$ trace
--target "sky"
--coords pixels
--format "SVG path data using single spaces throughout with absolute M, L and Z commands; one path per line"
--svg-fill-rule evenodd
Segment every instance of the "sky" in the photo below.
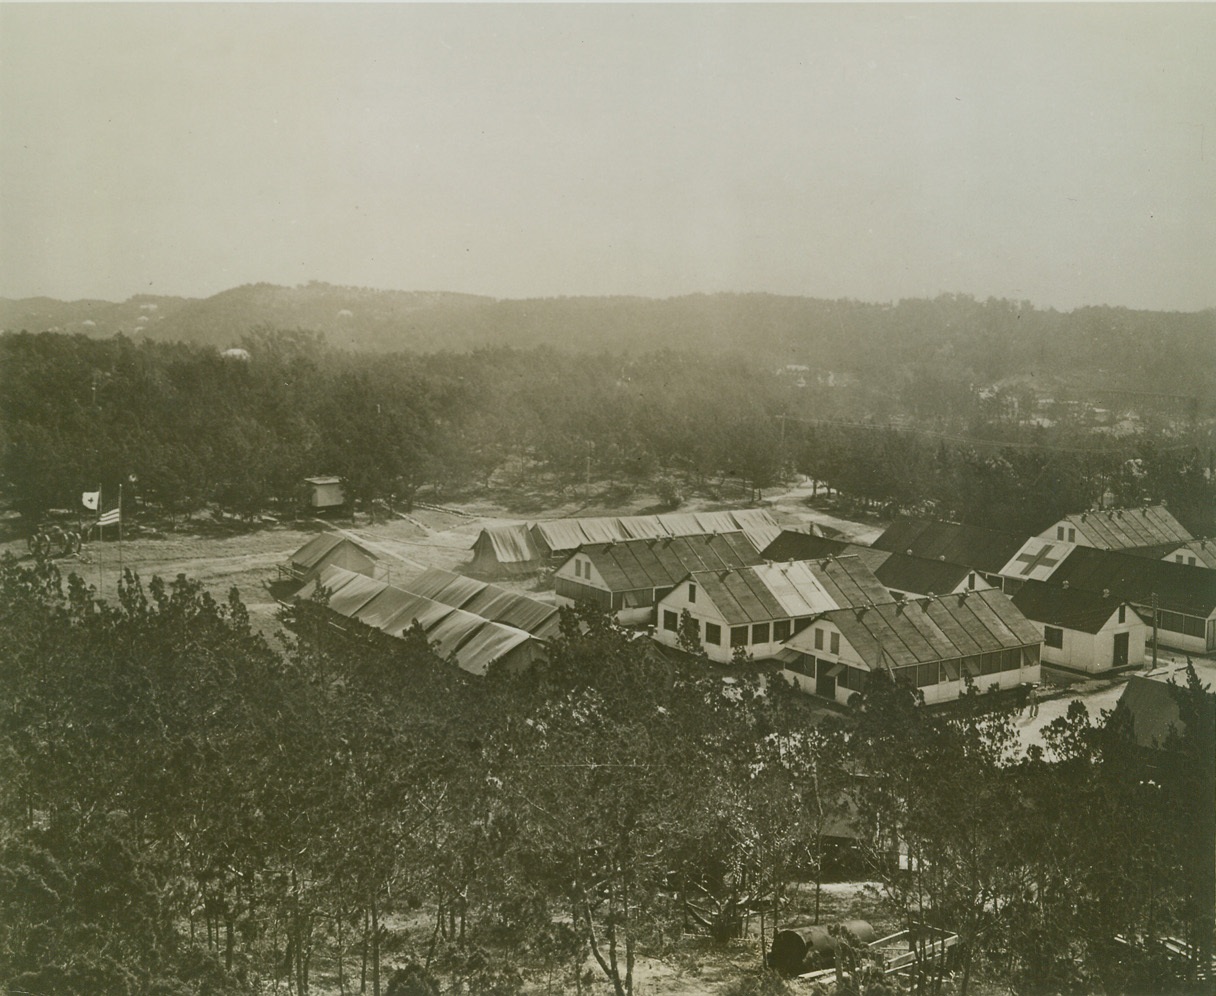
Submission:
M 1063 309 L 1098 303 L 1164 311 L 1216 307 L 1216 4 L 852 4 L 718 5 L 2 4 L 0 8 L 0 296 L 122 299 L 140 293 L 203 297 L 240 284 L 325 282 L 385 289 L 455 291 L 507 298 L 617 294 L 664 297 L 700 292 L 747 291 L 877 301 L 955 293 L 1008 298 Z

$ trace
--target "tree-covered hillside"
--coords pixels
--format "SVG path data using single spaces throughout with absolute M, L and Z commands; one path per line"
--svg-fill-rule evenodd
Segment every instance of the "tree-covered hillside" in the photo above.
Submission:
M 36 331 L 52 330 L 107 336 L 120 331 L 157 340 L 232 346 L 255 325 L 318 331 L 336 346 L 358 350 L 427 352 L 495 347 L 526 348 L 545 346 L 628 355 L 661 347 L 711 355 L 744 354 L 762 363 L 803 365 L 849 373 L 876 384 L 910 367 L 927 366 L 953 382 L 984 384 L 1029 377 L 1050 389 L 1120 389 L 1208 398 L 1216 396 L 1216 309 L 1195 313 L 1161 313 L 1095 306 L 1065 313 L 1017 302 L 952 295 L 882 304 L 757 294 L 694 295 L 660 300 L 628 297 L 501 300 L 467 295 L 338 287 L 316 282 L 292 288 L 261 284 L 241 286 L 204 299 L 136 297 L 120 304 L 90 301 L 66 303 L 40 299 L 0 302 L 0 329 Z

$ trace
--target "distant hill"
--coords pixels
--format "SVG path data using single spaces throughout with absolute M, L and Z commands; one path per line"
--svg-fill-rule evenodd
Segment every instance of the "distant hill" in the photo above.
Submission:
M 124 302 L 0 299 L 0 329 L 33 331 L 52 330 L 106 337 L 116 333 L 225 347 L 237 344 L 250 329 L 261 326 L 318 331 L 334 346 L 355 350 L 428 352 L 498 347 L 558 346 L 579 351 L 608 351 L 631 355 L 663 349 L 744 355 L 758 362 L 850 372 L 873 383 L 911 369 L 963 383 L 992 383 L 1014 378 L 1087 387 L 1216 397 L 1216 309 L 1195 313 L 1146 312 L 1096 306 L 1063 313 L 1014 302 L 954 295 L 881 304 L 759 294 L 694 295 L 665 299 L 583 297 L 507 300 L 451 293 L 372 290 L 313 282 L 302 286 L 245 285 L 202 299 L 138 296 Z

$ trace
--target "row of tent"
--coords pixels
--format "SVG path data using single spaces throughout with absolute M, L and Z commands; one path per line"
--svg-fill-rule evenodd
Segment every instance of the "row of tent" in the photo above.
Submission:
M 482 675 L 496 662 L 512 670 L 521 669 L 546 655 L 546 642 L 557 634 L 560 625 L 558 608 L 486 583 L 438 569 L 430 569 L 410 581 L 389 583 L 337 566 L 329 566 L 295 595 L 297 599 L 311 599 L 319 586 L 328 593 L 328 609 L 340 618 L 361 623 L 399 639 L 417 622 L 440 657 L 452 656 L 460 667 L 471 674 Z
M 568 518 L 483 528 L 474 544 L 471 570 L 481 575 L 524 574 L 535 572 L 546 566 L 552 558 L 567 555 L 583 545 L 742 531 L 759 551 L 772 542 L 782 531 L 768 511 L 763 509 L 616 517 Z

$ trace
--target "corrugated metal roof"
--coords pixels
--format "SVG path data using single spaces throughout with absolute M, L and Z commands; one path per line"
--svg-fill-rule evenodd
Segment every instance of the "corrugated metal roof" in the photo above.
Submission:
M 1149 506 L 1144 508 L 1102 510 L 1070 515 L 1065 518 L 1065 522 L 1083 532 L 1100 548 L 1115 550 L 1148 546 L 1169 542 L 1189 542 L 1194 538 L 1164 506 Z
M 869 668 L 932 662 L 1033 645 L 1042 642 L 1039 632 L 1014 606 L 1007 596 L 994 589 L 928 599 L 911 599 L 904 602 L 829 611 L 820 617 L 835 625 Z M 808 628 L 792 637 L 785 646 L 803 653 L 814 653 L 812 628 Z
M 1026 537 L 974 526 L 908 517 L 897 520 L 872 543 L 874 548 L 936 560 L 941 559 L 950 562 L 966 565 L 987 573 L 998 573 L 1023 544 Z

